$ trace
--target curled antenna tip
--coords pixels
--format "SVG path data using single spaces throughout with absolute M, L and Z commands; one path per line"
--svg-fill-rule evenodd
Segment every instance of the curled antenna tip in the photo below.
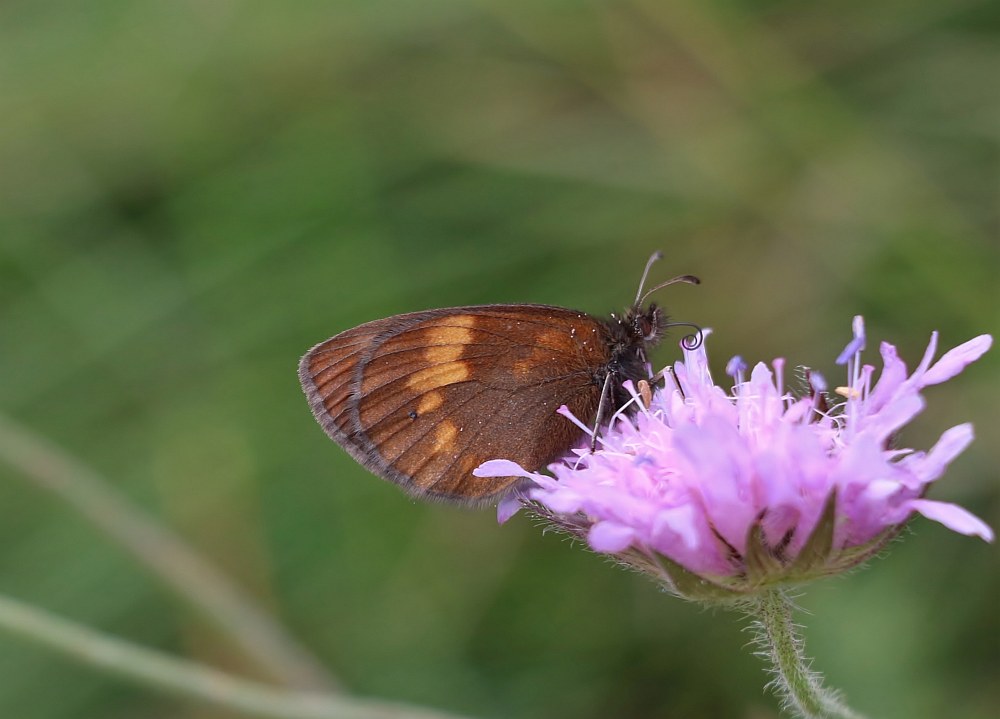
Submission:
M 698 330 L 682 338 L 680 344 L 686 350 L 691 351 L 696 350 L 701 347 L 704 342 L 704 336 L 702 330 L 699 328 Z
M 698 349 L 704 343 L 704 331 L 699 325 L 689 322 L 669 322 L 664 326 L 667 328 L 680 326 L 689 328 L 693 331 L 682 338 L 680 342 L 681 347 L 686 350 L 691 351 Z

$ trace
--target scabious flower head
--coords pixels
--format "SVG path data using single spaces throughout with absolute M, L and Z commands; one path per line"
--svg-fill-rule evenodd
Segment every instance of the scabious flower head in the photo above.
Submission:
M 636 413 L 619 413 L 601 435 L 597 451 L 583 448 L 548 468 L 554 476 L 526 471 L 508 460 L 490 460 L 475 471 L 478 476 L 524 476 L 534 483 L 497 509 L 502 522 L 523 503 L 564 530 L 585 538 L 593 549 L 654 574 L 676 593 L 695 599 L 738 600 L 763 588 L 841 572 L 874 555 L 916 512 L 958 532 L 992 541 L 993 533 L 985 523 L 957 505 L 924 498 L 928 488 L 974 437 L 971 424 L 954 426 L 927 452 L 894 447 L 895 434 L 924 408 L 923 389 L 953 377 L 988 349 L 993 339 L 985 334 L 958 346 L 932 364 L 938 339 L 935 332 L 918 367 L 909 375 L 893 344 L 881 343 L 883 370 L 874 382 L 875 367 L 861 363 L 866 339 L 862 317 L 855 317 L 853 338 L 837 361 L 847 367 L 847 384 L 830 392 L 819 373 L 806 371 L 810 391 L 798 398 L 785 390 L 783 359 L 749 368 L 738 356 L 727 363 L 728 389 L 713 382 L 704 345 L 688 350 L 666 375 L 666 384 L 645 408 L 635 393 Z

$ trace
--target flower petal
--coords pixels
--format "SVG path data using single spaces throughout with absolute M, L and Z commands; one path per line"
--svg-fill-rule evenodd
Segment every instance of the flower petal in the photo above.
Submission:
M 556 489 L 538 489 L 530 490 L 528 494 L 531 499 L 542 503 L 555 512 L 563 514 L 571 514 L 579 511 L 583 503 L 583 498 L 577 493 L 568 489 L 554 488 Z
M 988 542 L 993 542 L 994 534 L 990 527 L 977 517 L 963 508 L 954 504 L 924 499 L 916 499 L 908 502 L 907 506 L 927 518 L 940 523 L 952 530 L 970 536 L 978 536 Z
M 510 476 L 531 477 L 533 474 L 524 469 L 518 464 L 512 461 L 501 459 L 493 459 L 482 463 L 478 467 L 473 470 L 472 474 L 477 477 L 506 477 Z
M 909 422 L 924 409 L 926 402 L 919 394 L 903 394 L 891 402 L 879 412 L 867 418 L 865 422 L 866 430 L 874 432 L 877 439 L 881 441 L 886 439 Z
M 515 493 L 506 497 L 499 502 L 497 506 L 497 520 L 498 524 L 504 524 L 520 510 L 523 505 L 520 498 Z
M 657 513 L 653 521 L 652 532 L 654 539 L 661 537 L 667 532 L 671 532 L 679 537 L 688 549 L 696 549 L 702 542 L 695 524 L 694 511 L 690 505 L 685 505 L 680 507 L 664 510 Z
M 914 374 L 921 375 L 926 372 L 932 361 L 937 349 L 939 334 L 936 330 L 931 333 L 929 342 L 921 361 L 915 369 Z
M 635 532 L 632 528 L 616 523 L 608 521 L 601 521 L 592 526 L 588 534 L 588 542 L 595 551 L 614 553 L 623 551 L 629 547 L 636 538 Z
M 958 346 L 944 354 L 923 376 L 920 381 L 920 387 L 930 386 L 941 383 L 960 373 L 965 367 L 978 359 L 991 347 L 993 339 L 989 334 L 983 334 Z
M 911 468 L 921 481 L 926 484 L 940 477 L 949 464 L 970 444 L 974 437 L 973 427 L 969 422 L 951 428 L 942 434 L 938 441 L 927 454 L 912 463 Z
M 869 395 L 868 402 L 869 411 L 877 411 L 889 401 L 906 379 L 906 366 L 899 357 L 895 346 L 887 342 L 881 342 L 880 351 L 883 361 L 883 369 L 876 384 Z

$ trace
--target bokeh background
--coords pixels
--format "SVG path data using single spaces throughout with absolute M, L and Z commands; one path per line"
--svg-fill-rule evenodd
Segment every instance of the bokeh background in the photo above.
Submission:
M 520 518 L 498 528 L 493 513 L 417 504 L 361 469 L 322 435 L 299 392 L 295 364 L 307 347 L 345 328 L 392 313 L 459 304 L 529 301 L 604 313 L 629 303 L 644 261 L 658 247 L 668 254 L 653 276 L 694 272 L 703 286 L 672 288 L 661 296 L 675 316 L 715 328 L 709 347 L 718 373 L 732 354 L 811 365 L 836 378 L 833 359 L 850 337 L 850 318 L 863 312 L 872 338 L 890 338 L 914 364 L 934 328 L 946 347 L 1000 327 L 1000 121 L 998 5 L 984 0 L 814 3 L 734 0 L 532 2 L 481 0 L 250 3 L 237 0 L 14 2 L 0 5 L 0 411 L 96 470 L 120 494 L 184 538 L 273 615 L 305 655 L 354 693 L 434 706 L 485 718 L 611 717 L 766 718 L 777 714 L 739 616 L 689 606 Z M 871 716 L 992 718 L 1000 715 L 1000 562 L 996 548 L 918 519 L 906 540 L 862 573 L 810 586 L 802 597 L 810 651 L 830 681 Z M 0 591 L 103 631 L 263 681 L 275 680 L 76 510 L 7 464 L 0 464 Z M 28 719 L 237 716 L 168 699 L 0 633 L 0 716 Z M 903 440 L 925 448 L 950 425 L 972 419 L 979 437 L 932 494 L 968 506 L 1000 529 L 1000 354 L 995 350 L 948 386 L 929 390 L 929 409 Z

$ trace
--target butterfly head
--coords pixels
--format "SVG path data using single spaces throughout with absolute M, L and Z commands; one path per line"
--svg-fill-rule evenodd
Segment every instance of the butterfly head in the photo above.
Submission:
M 633 344 L 651 347 L 659 343 L 665 333 L 668 322 L 668 318 L 660 307 L 654 303 L 644 308 L 637 305 L 630 309 L 623 318 L 623 322 L 629 333 Z
M 610 345 L 612 360 L 611 369 L 622 378 L 636 380 L 649 377 L 648 360 L 648 351 L 657 345 L 663 337 L 669 324 L 668 318 L 662 308 L 652 303 L 645 307 L 636 304 L 622 314 L 612 314 L 607 322 L 612 340 Z
M 670 321 L 663 309 L 655 303 L 643 304 L 652 293 L 673 284 L 699 284 L 701 280 L 691 275 L 681 275 L 660 283 L 644 292 L 645 281 L 652 265 L 664 256 L 658 251 L 651 256 L 645 267 L 633 305 L 622 315 L 612 314 L 608 323 L 611 333 L 611 362 L 608 368 L 621 379 L 637 380 L 648 378 L 650 374 L 648 352 L 662 340 L 669 327 L 681 325 L 691 327 L 695 332 L 683 338 L 682 345 L 687 349 L 693 349 L 700 345 L 702 338 L 701 329 L 692 323 Z
M 692 275 L 681 275 L 662 282 L 644 292 L 645 281 L 653 264 L 664 257 L 662 252 L 655 252 L 648 260 L 642 275 L 634 304 L 621 318 L 612 315 L 613 331 L 619 344 L 623 343 L 633 350 L 645 362 L 645 350 L 658 344 L 666 333 L 667 328 L 676 324 L 686 325 L 689 323 L 672 323 L 660 307 L 653 302 L 644 307 L 643 304 L 650 295 L 663 288 L 676 283 L 691 284 L 699 284 L 700 280 Z M 697 343 L 700 344 L 700 329 L 692 325 L 696 329 L 698 338 Z M 692 344 L 686 341 L 685 346 Z

